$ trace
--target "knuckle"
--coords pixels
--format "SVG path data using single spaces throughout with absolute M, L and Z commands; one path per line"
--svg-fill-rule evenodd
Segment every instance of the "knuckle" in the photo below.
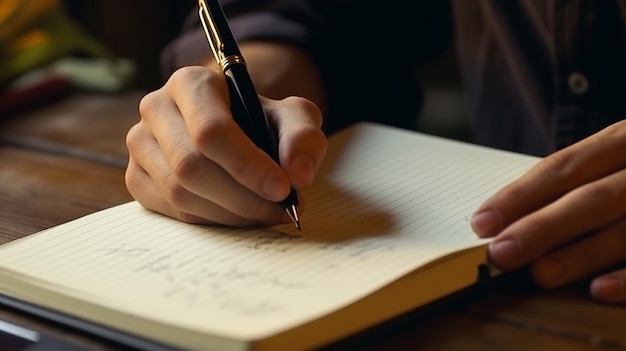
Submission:
M 140 182 L 138 181 L 139 175 L 139 171 L 138 167 L 132 159 L 128 163 L 124 176 L 124 181 L 127 188 L 131 195 L 135 196 L 137 187 Z
M 565 181 L 570 178 L 572 173 L 576 167 L 576 157 L 574 157 L 574 154 L 567 152 L 556 152 L 546 158 L 546 162 L 542 171 L 545 175 L 556 181 Z
M 283 98 L 282 100 L 284 104 L 303 109 L 314 109 L 317 107 L 314 103 L 307 99 L 303 97 L 297 96 L 292 96 L 294 95 Z
M 185 83 L 198 77 L 203 77 L 203 75 L 210 75 L 209 73 L 210 71 L 203 68 L 199 66 L 185 66 L 180 68 L 179 68 L 173 72 L 168 80 L 167 84 L 173 84 L 175 85 L 181 83 Z
M 585 217 L 594 218 L 596 223 L 613 219 L 617 216 L 621 215 L 621 208 L 619 196 L 617 190 L 600 182 L 594 182 L 573 190 L 569 195 L 569 201 L 578 204 L 579 207 L 584 209 Z
M 179 210 L 185 207 L 188 202 L 190 195 L 189 191 L 180 183 L 174 179 L 170 177 L 168 181 L 166 181 L 166 185 L 164 190 L 163 195 L 168 203 L 174 208 Z
M 318 106 L 310 100 L 303 97 L 297 96 L 290 96 L 283 99 L 282 101 L 285 106 L 291 108 L 296 108 L 301 110 L 305 112 L 318 127 L 321 126 L 323 120 L 322 113 Z
M 197 147 L 201 149 L 219 144 L 223 137 L 229 134 L 229 129 L 231 126 L 231 121 L 220 118 L 212 118 L 209 116 L 205 116 L 198 119 L 197 127 L 191 131 L 191 137 L 192 141 Z
M 127 133 L 125 140 L 126 145 L 130 152 L 143 145 L 142 140 L 144 139 L 142 130 L 139 124 L 136 124 L 131 127 Z
M 163 100 L 162 94 L 160 90 L 156 90 L 149 93 L 144 96 L 140 99 L 138 107 L 139 113 L 142 119 L 148 119 L 155 115 L 155 111 L 159 109 L 162 106 Z
M 607 208 L 614 208 L 610 204 L 614 203 L 617 197 L 617 194 L 615 190 L 609 186 L 599 183 L 591 183 L 576 190 L 575 195 L 582 201 L 589 203 L 592 206 L 589 206 L 590 210 L 603 215 L 603 218 L 607 213 Z M 597 206 L 601 204 L 605 206 Z
M 224 84 L 224 79 L 223 75 L 216 71 L 200 66 L 185 66 L 174 71 L 166 84 L 167 87 L 173 89 L 186 89 L 197 85 L 198 84 L 207 84 L 211 85 L 216 84 Z
M 172 171 L 175 178 L 182 184 L 193 184 L 200 176 L 203 163 L 202 161 L 203 157 L 198 151 L 188 151 L 181 148 L 175 152 L 172 161 Z

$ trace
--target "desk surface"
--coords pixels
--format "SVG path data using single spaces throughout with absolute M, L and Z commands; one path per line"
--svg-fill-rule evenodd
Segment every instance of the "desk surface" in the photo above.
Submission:
M 142 93 L 132 92 L 121 95 L 75 95 L 42 110 L 0 120 L 0 245 L 13 240 L 107 207 L 129 201 L 131 197 L 126 190 L 123 177 L 127 156 L 124 140 L 127 131 L 138 119 L 137 105 Z M 604 350 L 626 349 L 626 308 L 606 306 L 593 302 L 588 296 L 587 285 L 581 284 L 551 291 L 538 291 L 520 274 L 487 295 L 458 301 L 430 312 L 397 328 L 380 333 L 359 348 L 365 350 L 411 349 L 438 350 Z M 115 350 L 115 346 L 0 306 L 1 317 L 80 344 L 95 350 Z

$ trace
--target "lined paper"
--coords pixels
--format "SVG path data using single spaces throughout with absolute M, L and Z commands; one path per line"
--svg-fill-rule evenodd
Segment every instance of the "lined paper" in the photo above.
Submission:
M 190 225 L 151 212 L 132 202 L 108 209 L 11 243 L 0 248 L 0 269 L 30 276 L 33 280 L 71 296 L 93 300 L 102 305 L 213 334 L 242 339 L 251 339 L 275 333 L 347 305 L 422 265 L 451 252 L 485 243 L 471 232 L 468 221 L 475 208 L 498 188 L 518 176 L 536 162 L 536 158 L 498 151 L 380 126 L 361 124 L 330 139 L 329 153 L 314 187 L 305 193 L 307 209 L 302 218 L 303 234 L 288 225 L 267 229 L 231 228 Z

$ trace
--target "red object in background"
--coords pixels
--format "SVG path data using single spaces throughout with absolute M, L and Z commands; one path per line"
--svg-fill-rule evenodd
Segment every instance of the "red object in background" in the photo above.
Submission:
M 51 76 L 41 81 L 23 88 L 19 88 L 0 91 L 0 117 L 4 117 L 45 105 L 58 100 L 68 95 L 72 88 L 72 84 L 67 78 L 59 76 Z

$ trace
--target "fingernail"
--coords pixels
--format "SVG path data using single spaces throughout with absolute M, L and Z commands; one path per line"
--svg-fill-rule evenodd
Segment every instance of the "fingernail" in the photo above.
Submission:
M 488 210 L 474 214 L 471 218 L 470 223 L 472 228 L 476 234 L 482 237 L 494 236 L 499 228 L 499 219 L 493 211 Z
M 294 160 L 292 165 L 291 170 L 294 176 L 304 185 L 308 186 L 312 184 L 314 178 L 315 170 L 315 165 L 313 161 L 310 157 L 303 156 L 299 156 Z
M 519 248 L 517 244 L 514 240 L 508 239 L 509 240 L 495 241 L 491 243 L 489 252 L 491 260 L 500 268 L 505 269 L 512 269 L 517 267 L 521 259 L 521 253 Z
M 262 188 L 262 192 L 268 199 L 277 201 L 285 197 L 285 193 L 286 194 L 290 185 L 286 182 L 284 178 L 275 176 L 271 176 L 264 181 Z
M 591 292 L 593 296 L 601 300 L 610 300 L 617 299 L 623 296 L 625 292 L 624 289 L 624 284 L 623 280 L 615 277 L 603 277 L 594 280 L 591 285 Z
M 539 260 L 533 267 L 533 274 L 538 283 L 542 286 L 547 287 L 552 287 L 558 285 L 562 279 L 565 273 L 565 265 L 563 261 L 559 259 L 555 258 L 548 258 L 550 259 Z

